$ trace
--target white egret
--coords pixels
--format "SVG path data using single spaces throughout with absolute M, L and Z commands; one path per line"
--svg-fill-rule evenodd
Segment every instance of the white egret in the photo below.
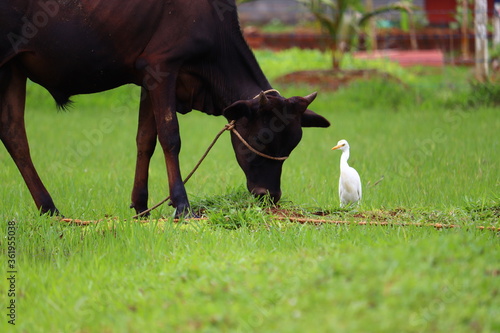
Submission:
M 340 162 L 339 194 L 341 207 L 344 207 L 348 205 L 357 203 L 361 199 L 362 195 L 362 190 L 360 177 L 357 171 L 353 168 L 348 165 L 348 161 L 350 153 L 349 148 L 349 143 L 345 140 L 340 140 L 335 147 L 331 148 L 334 150 L 338 149 L 342 151 Z

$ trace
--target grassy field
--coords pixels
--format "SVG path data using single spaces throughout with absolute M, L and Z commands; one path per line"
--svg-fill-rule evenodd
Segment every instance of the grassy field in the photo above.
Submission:
M 164 205 L 156 211 L 150 224 L 133 223 L 129 206 L 134 171 L 138 89 L 128 86 L 98 95 L 76 97 L 73 110 L 56 112 L 52 99 L 40 87 L 30 84 L 26 119 L 33 159 L 41 176 L 62 213 L 68 217 L 89 220 L 106 219 L 100 224 L 83 227 L 68 225 L 51 218 L 39 216 L 22 179 L 5 149 L 0 146 L 0 219 L 5 236 L 0 237 L 0 250 L 4 274 L 0 280 L 0 303 L 3 309 L 0 330 L 15 329 L 20 332 L 195 332 L 253 331 L 261 332 L 500 332 L 500 250 L 498 233 L 475 228 L 479 226 L 500 226 L 500 125 L 495 86 L 471 86 L 469 70 L 453 68 L 405 70 L 391 63 L 360 63 L 347 58 L 345 68 L 373 67 L 391 72 L 400 81 L 358 81 L 336 92 L 321 91 L 310 108 L 330 119 L 332 126 L 327 129 L 304 129 L 304 138 L 285 164 L 282 177 L 282 207 L 297 215 L 315 217 L 319 211 L 329 220 L 454 224 L 461 228 L 445 229 L 412 226 L 304 225 L 278 220 L 244 191 L 245 176 L 236 163 L 228 137 L 224 135 L 186 187 L 194 208 L 205 213 L 209 221 L 176 224 L 155 219 L 172 216 L 173 208 Z M 180 117 L 183 143 L 180 163 L 186 175 L 226 120 L 194 112 Z M 340 139 L 347 139 L 351 146 L 351 163 L 362 177 L 364 198 L 356 211 L 340 210 L 337 192 L 340 153 L 329 150 Z M 317 52 L 292 50 L 279 53 L 257 52 L 258 59 L 271 81 L 289 71 L 328 67 L 328 56 Z M 167 195 L 166 173 L 161 150 L 156 151 L 150 170 L 150 202 L 157 202 Z M 15 241 L 15 298 L 9 296 L 9 234 Z M 285 96 L 308 94 L 316 88 L 297 85 L 275 86 Z M 16 326 L 8 324 L 7 307 L 13 298 L 16 302 Z

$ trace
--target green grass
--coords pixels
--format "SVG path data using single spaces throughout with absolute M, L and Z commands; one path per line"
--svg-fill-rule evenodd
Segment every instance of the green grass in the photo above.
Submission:
M 371 332 L 403 331 L 410 332 L 430 331 L 443 332 L 497 331 L 498 327 L 498 265 L 491 261 L 498 253 L 498 239 L 491 232 L 450 230 L 445 232 L 422 228 L 315 227 L 273 223 L 263 226 L 244 227 L 234 230 L 194 222 L 189 225 L 116 223 L 114 230 L 97 226 L 86 229 L 57 225 L 42 219 L 19 225 L 19 290 L 18 327 L 24 331 L 98 332 L 183 331 L 265 331 L 298 332 L 310 331 L 312 325 L 321 322 L 313 331 L 326 332 L 333 330 Z
M 237 164 L 227 135 L 223 136 L 187 186 L 193 208 L 209 217 L 208 221 L 183 223 L 153 220 L 147 224 L 132 222 L 129 204 L 134 169 L 138 90 L 131 86 L 96 95 L 76 97 L 73 110 L 58 113 L 47 93 L 30 83 L 26 120 L 33 158 L 39 172 L 60 210 L 69 218 L 106 219 L 102 223 L 81 228 L 38 215 L 27 188 L 5 149 L 0 146 L 0 220 L 5 236 L 0 237 L 0 254 L 6 268 L 8 250 L 7 221 L 16 220 L 16 329 L 20 332 L 222 332 L 226 331 L 285 332 L 444 332 L 499 332 L 500 251 L 497 232 L 475 229 L 479 226 L 500 226 L 499 120 L 493 88 L 468 85 L 469 71 L 457 68 L 405 70 L 390 64 L 371 64 L 380 69 L 389 68 L 406 86 L 378 80 L 357 82 L 334 93 L 321 91 L 311 108 L 333 122 L 329 129 L 305 129 L 302 141 L 285 164 L 282 177 L 283 207 L 296 215 L 335 220 L 454 224 L 460 228 L 444 229 L 410 226 L 304 225 L 273 219 L 267 206 L 254 200 L 244 189 L 244 176 Z M 180 117 L 183 143 L 181 165 L 186 175 L 226 120 L 194 112 Z M 337 184 L 340 154 L 329 149 L 340 139 L 348 139 L 352 148 L 350 162 L 360 173 L 364 188 L 364 200 L 355 212 L 338 208 Z M 293 50 L 279 53 L 257 52 L 261 65 L 271 80 L 293 70 L 325 68 L 325 55 L 312 51 Z M 160 148 L 152 159 L 150 185 L 151 202 L 157 202 L 167 195 L 166 172 Z M 8 278 L 5 267 L 0 281 L 0 303 L 3 309 L 0 330 L 12 329 L 6 318 Z M 310 94 L 314 86 L 275 86 L 286 96 Z M 153 219 L 171 216 L 173 209 L 164 205 L 152 214 Z

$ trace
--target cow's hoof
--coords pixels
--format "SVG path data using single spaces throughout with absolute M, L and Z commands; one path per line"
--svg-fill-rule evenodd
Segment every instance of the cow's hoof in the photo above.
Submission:
M 181 219 L 186 220 L 194 218 L 200 218 L 191 210 L 190 206 L 185 206 L 183 207 L 177 207 L 174 213 L 174 218 L 177 219 Z
M 136 218 L 146 218 L 150 216 L 151 215 L 147 208 L 143 209 L 136 209 Z
M 133 217 L 136 219 L 147 218 L 151 215 L 150 212 L 145 212 L 145 210 L 141 211 L 136 211 L 136 215 Z M 144 212 L 146 213 L 143 213 Z
M 55 216 L 63 218 L 65 217 L 60 213 L 58 209 L 54 207 L 54 208 L 47 209 L 43 209 L 43 207 L 40 211 L 40 216 L 46 215 L 49 216 Z
M 150 216 L 150 212 L 144 213 L 142 213 L 148 210 L 148 207 L 146 206 L 140 205 L 136 205 L 133 203 L 131 203 L 130 208 L 132 208 L 135 210 L 136 214 L 135 218 L 137 219 L 139 218 L 148 217 Z

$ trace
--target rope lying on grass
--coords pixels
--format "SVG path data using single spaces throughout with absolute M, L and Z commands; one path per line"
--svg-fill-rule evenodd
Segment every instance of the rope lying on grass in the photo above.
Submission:
M 270 218 L 277 220 L 286 221 L 303 224 L 313 224 L 317 225 L 328 224 L 341 225 L 376 226 L 399 227 L 433 227 L 438 230 L 443 229 L 459 229 L 464 227 L 453 224 L 431 223 L 394 222 L 358 221 L 346 221 L 330 220 L 294 217 L 276 216 L 270 215 Z M 105 219 L 93 221 L 85 221 L 77 219 L 71 219 L 65 218 L 60 220 L 61 222 L 65 222 L 72 225 L 82 226 L 86 226 L 103 222 L 110 221 Z M 500 232 L 500 227 L 490 226 L 475 226 L 474 229 L 483 230 L 489 230 L 497 232 Z M 191 219 L 182 220 L 183 221 L 208 221 L 210 218 L 193 218 Z M 171 220 L 169 219 L 159 219 L 154 221 L 166 222 L 170 221 L 177 222 L 182 221 L 178 219 Z M 153 220 L 135 220 L 135 222 L 146 224 L 151 222 Z
M 188 175 L 183 181 L 185 185 L 197 170 L 208 154 L 220 137 L 225 131 L 230 131 L 234 130 L 234 125 L 235 121 L 234 120 L 225 125 L 217 134 L 200 159 Z M 149 213 L 163 204 L 170 199 L 170 195 L 164 199 L 159 202 L 150 208 L 140 213 L 133 216 L 132 218 L 137 219 Z

